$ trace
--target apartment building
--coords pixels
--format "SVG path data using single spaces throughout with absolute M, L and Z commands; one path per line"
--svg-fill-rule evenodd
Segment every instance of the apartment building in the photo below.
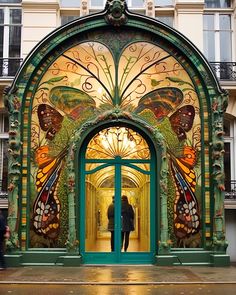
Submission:
M 224 160 L 225 182 L 225 208 L 226 238 L 229 243 L 227 251 L 232 261 L 236 261 L 236 234 L 236 159 L 235 155 L 236 147 L 236 108 L 234 107 L 236 99 L 236 0 L 130 0 L 126 0 L 129 11 L 153 18 L 178 31 L 189 40 L 189 44 L 193 44 L 206 58 L 219 81 L 221 88 L 227 91 L 229 99 L 227 108 L 224 117 Z M 26 0 L 14 0 L 10 1 L 0 0 L 0 153 L 0 207 L 7 217 L 8 207 L 8 152 L 9 126 L 7 109 L 4 104 L 4 90 L 11 85 L 21 64 L 28 59 L 36 49 L 40 47 L 40 43 L 61 26 L 65 26 L 79 18 L 102 12 L 107 2 L 112 3 L 112 1 L 98 0 L 40 0 L 36 1 Z M 98 212 L 99 226 L 103 226 L 103 218 L 99 208 Z M 154 84 L 160 82 L 153 80 Z M 133 200 L 134 208 L 136 202 Z M 129 181 L 126 178 L 127 186 Z

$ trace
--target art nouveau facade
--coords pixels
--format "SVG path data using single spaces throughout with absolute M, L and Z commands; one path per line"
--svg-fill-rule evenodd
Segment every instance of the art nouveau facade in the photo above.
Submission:
M 226 208 L 226 233 L 229 244 L 228 252 L 234 262 L 235 240 L 233 236 L 235 221 L 233 180 L 235 176 L 234 163 L 235 138 L 234 133 L 234 102 L 236 98 L 235 39 L 235 1 L 138 1 L 127 1 L 130 11 L 126 11 L 123 1 L 107 1 L 106 11 L 102 11 L 106 1 L 22 1 L 2 1 L 0 18 L 2 37 L 0 86 L 2 95 L 1 132 L 2 190 L 1 207 L 6 208 L 9 199 L 8 219 L 13 233 L 9 246 L 14 250 L 8 257 L 10 262 L 16 264 L 36 263 L 40 261 L 68 265 L 85 263 L 156 263 L 160 265 L 185 264 L 199 264 L 227 265 L 230 259 L 226 252 L 224 204 Z M 135 211 L 135 229 L 131 234 L 129 252 L 121 252 L 121 197 L 126 194 Z M 114 195 L 115 201 L 115 251 L 110 253 L 106 211 Z M 15 71 L 22 59 L 23 63 L 13 82 Z M 9 130 L 9 164 L 6 156 Z M 6 108 L 10 115 L 10 131 L 8 127 Z M 224 203 L 224 187 L 228 198 Z M 135 16 L 132 11 L 140 13 Z

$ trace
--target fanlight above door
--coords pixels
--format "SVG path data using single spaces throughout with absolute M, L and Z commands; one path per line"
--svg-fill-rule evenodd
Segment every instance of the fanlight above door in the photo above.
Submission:
M 146 142 L 142 136 L 133 130 L 129 128 L 123 127 L 111 127 L 103 130 L 96 134 L 90 141 L 87 148 L 86 157 L 88 159 L 112 159 L 118 156 L 124 159 L 150 159 L 150 155 L 149 148 Z

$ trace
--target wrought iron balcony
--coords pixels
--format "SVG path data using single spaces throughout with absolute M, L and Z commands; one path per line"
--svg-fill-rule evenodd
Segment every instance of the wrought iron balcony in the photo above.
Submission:
M 14 77 L 23 60 L 22 58 L 0 58 L 0 77 Z
M 230 181 L 225 181 L 225 199 L 234 199 L 236 202 L 236 180 L 228 180 Z
M 210 62 L 210 64 L 213 70 L 216 74 L 216 75 L 220 80 L 231 81 L 236 81 L 236 62 Z
M 220 80 L 232 81 L 236 81 L 236 62 L 210 62 L 210 64 L 217 76 Z M 14 77 L 23 60 L 22 58 L 0 58 L 0 77 Z

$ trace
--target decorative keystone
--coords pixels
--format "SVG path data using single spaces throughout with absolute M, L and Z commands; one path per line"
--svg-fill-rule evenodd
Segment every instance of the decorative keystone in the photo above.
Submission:
M 125 14 L 125 9 L 127 9 L 126 1 L 124 0 L 108 0 L 106 4 L 106 7 L 107 13 L 105 17 L 106 21 L 110 24 L 118 27 L 125 24 L 127 21 L 127 17 Z

